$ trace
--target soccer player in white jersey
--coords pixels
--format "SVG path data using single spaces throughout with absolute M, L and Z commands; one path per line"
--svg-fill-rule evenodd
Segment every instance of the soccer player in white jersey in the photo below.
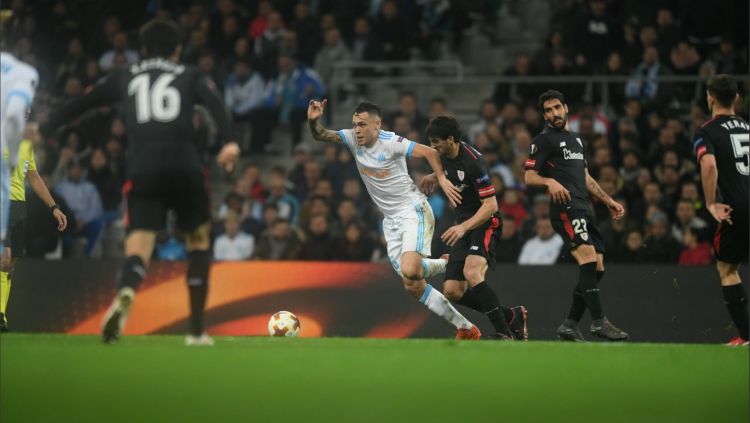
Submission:
M 456 339 L 479 339 L 481 335 L 479 329 L 458 312 L 443 295 L 426 282 L 427 277 L 445 272 L 446 259 L 429 259 L 434 225 L 434 216 L 426 197 L 416 187 L 408 173 L 406 159 L 412 157 L 425 158 L 439 178 L 438 182 L 453 206 L 461 202 L 459 191 L 445 177 L 438 152 L 428 147 L 381 129 L 381 112 L 377 105 L 369 102 L 361 102 L 355 110 L 352 118 L 353 128 L 335 131 L 324 128 L 319 121 L 323 113 L 327 100 L 311 101 L 308 108 L 308 124 L 315 140 L 345 144 L 352 152 L 359 172 L 372 199 L 384 215 L 383 228 L 390 261 L 395 270 L 402 278 L 405 289 L 433 312 L 457 327 Z
M 38 80 L 38 72 L 31 66 L 17 59 L 7 52 L 0 52 L 0 124 L 0 151 L 2 158 L 0 165 L 0 248 L 5 241 L 8 221 L 10 202 L 10 172 L 16 161 L 17 152 L 25 125 L 25 117 L 33 99 Z M 8 154 L 4 154 L 7 150 Z

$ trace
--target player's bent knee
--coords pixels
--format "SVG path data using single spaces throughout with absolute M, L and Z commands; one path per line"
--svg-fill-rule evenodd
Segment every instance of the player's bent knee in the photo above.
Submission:
M 424 291 L 425 286 L 425 282 L 422 280 L 416 280 L 404 277 L 403 280 L 404 289 L 410 294 L 416 298 L 420 297 Z
M 462 286 L 456 281 L 446 281 L 443 286 L 443 295 L 449 300 L 453 302 L 457 302 L 462 298 L 465 293 Z

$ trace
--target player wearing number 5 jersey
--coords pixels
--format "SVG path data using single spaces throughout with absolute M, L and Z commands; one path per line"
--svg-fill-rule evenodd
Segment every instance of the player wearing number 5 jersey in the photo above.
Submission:
M 579 134 L 569 131 L 568 124 L 568 109 L 563 94 L 554 90 L 548 90 L 539 97 L 539 106 L 548 125 L 531 143 L 529 158 L 525 164 L 525 181 L 527 185 L 547 187 L 551 198 L 551 211 L 550 220 L 556 231 L 566 242 L 571 254 L 579 265 L 579 281 L 574 290 L 573 301 L 567 318 L 556 332 L 561 340 L 584 341 L 578 326 L 580 320 L 587 308 L 590 312 L 592 321 L 590 330 L 592 335 L 614 341 L 627 340 L 628 334 L 612 325 L 606 317 L 600 300 L 598 284 L 604 274 L 604 243 L 598 231 L 591 208 L 590 193 L 608 206 L 614 219 L 620 219 L 624 214 L 624 208 L 603 191 L 596 181 L 589 175 L 584 156 L 584 144 Z
M 216 122 L 218 129 L 218 137 L 224 145 L 218 157 L 219 164 L 230 169 L 240 152 L 235 142 L 231 142 L 230 123 L 215 85 L 195 68 L 178 64 L 182 49 L 182 33 L 174 22 L 156 19 L 146 23 L 139 34 L 147 57 L 139 63 L 116 70 L 84 97 L 72 101 L 53 113 L 42 132 L 48 134 L 55 128 L 79 115 L 89 108 L 107 104 L 120 103 L 129 139 L 126 155 L 127 179 L 123 189 L 127 202 L 126 221 L 128 233 L 125 242 L 126 259 L 118 275 L 118 292 L 103 321 L 102 334 L 104 342 L 111 343 L 118 339 L 134 300 L 136 287 L 144 277 L 154 246 L 156 232 L 165 228 L 167 210 L 176 211 L 178 227 L 187 234 L 188 263 L 187 280 L 190 296 L 190 333 L 186 341 L 190 345 L 209 345 L 213 342 L 203 331 L 203 311 L 207 293 L 210 262 L 210 211 L 201 156 L 203 148 L 196 139 L 192 121 L 195 105 L 200 104 L 206 107 Z
M 747 262 L 749 253 L 748 222 L 750 215 L 748 211 L 749 192 L 748 183 L 750 172 L 749 156 L 750 146 L 750 127 L 747 122 L 734 113 L 734 103 L 738 97 L 738 83 L 728 75 L 716 75 L 709 80 L 707 86 L 707 103 L 713 117 L 696 131 L 693 143 L 697 159 L 700 164 L 702 184 L 708 210 L 718 223 L 713 245 L 726 306 L 740 336 L 730 341 L 729 345 L 748 345 L 748 319 L 747 296 L 738 272 L 740 263 Z M 717 184 L 722 200 L 718 203 L 716 198 Z

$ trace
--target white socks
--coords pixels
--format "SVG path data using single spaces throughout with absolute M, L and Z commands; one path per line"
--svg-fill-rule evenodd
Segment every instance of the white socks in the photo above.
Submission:
M 423 258 L 421 263 L 423 271 L 423 278 L 426 279 L 430 278 L 432 276 L 445 273 L 446 266 L 447 264 L 447 260 L 439 258 L 440 259 L 429 259 Z
M 433 288 L 430 284 L 426 284 L 425 290 L 420 300 L 421 303 L 426 305 L 431 311 L 452 324 L 458 329 L 468 329 L 472 327 L 472 323 L 457 311 L 443 295 L 441 292 Z M 434 262 L 438 260 L 430 260 Z

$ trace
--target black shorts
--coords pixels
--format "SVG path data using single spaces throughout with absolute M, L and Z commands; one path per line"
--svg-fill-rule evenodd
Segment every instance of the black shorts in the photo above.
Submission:
M 25 253 L 25 241 L 26 219 L 26 203 L 23 201 L 15 201 L 11 200 L 9 212 L 8 240 L 6 245 L 11 248 L 11 258 L 17 258 L 22 257 Z
M 172 171 L 152 174 L 137 175 L 126 181 L 123 189 L 126 206 L 125 224 L 128 231 L 139 229 L 155 231 L 166 229 L 167 211 L 172 210 L 177 214 L 177 227 L 184 232 L 192 232 L 202 224 L 209 222 L 210 218 L 210 203 L 207 190 L 205 173 L 198 171 L 193 172 L 185 171 Z
M 597 253 L 605 254 L 605 244 L 601 235 L 598 230 L 595 218 L 592 212 L 588 210 L 574 209 L 567 209 L 563 210 L 552 210 L 550 214 L 550 220 L 554 229 L 562 238 L 567 248 L 571 250 L 581 245 L 592 245 L 595 249 Z
M 720 223 L 716 230 L 713 241 L 713 246 L 717 260 L 731 264 L 740 264 L 748 261 L 749 251 L 748 216 L 747 212 L 743 213 L 736 210 L 732 212 L 732 225 Z
M 468 232 L 451 247 L 449 254 L 449 259 L 446 267 L 445 280 L 456 280 L 461 281 L 466 280 L 463 271 L 467 256 L 472 255 L 482 256 L 486 259 L 490 269 L 494 269 L 496 264 L 495 255 L 496 246 L 501 236 L 502 230 L 502 221 L 500 217 L 496 216 L 492 216 L 488 221 Z

